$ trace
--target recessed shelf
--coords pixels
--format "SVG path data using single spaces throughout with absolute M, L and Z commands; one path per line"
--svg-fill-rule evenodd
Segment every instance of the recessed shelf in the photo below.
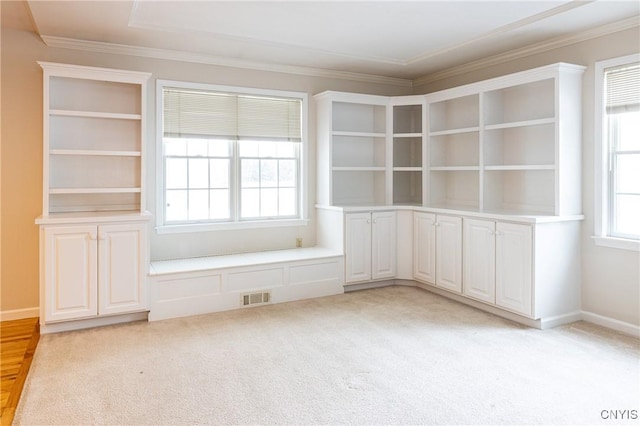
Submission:
M 423 170 L 423 168 L 421 167 L 395 167 L 394 166 L 393 171 L 402 171 L 415 172 L 419 172 Z
M 420 138 L 422 137 L 422 133 L 394 133 L 393 136 L 395 138 Z

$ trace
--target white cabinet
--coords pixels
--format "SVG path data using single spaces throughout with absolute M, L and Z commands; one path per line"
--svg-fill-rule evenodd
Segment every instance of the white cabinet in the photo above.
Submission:
M 394 278 L 396 274 L 396 212 L 379 212 L 349 213 L 345 214 L 345 283 L 352 283 Z
M 469 297 L 493 304 L 501 307 L 530 317 L 533 311 L 532 300 L 533 287 L 532 282 L 532 255 L 533 243 L 531 226 L 520 224 L 465 218 L 464 223 L 464 294 Z
M 414 212 L 414 278 L 456 293 L 462 293 L 462 221 L 460 217 L 419 212 Z
M 146 223 L 124 223 L 118 224 L 47 226 L 42 226 L 43 296 L 42 316 L 45 322 L 87 318 L 104 315 L 141 311 L 146 309 L 146 288 L 145 283 L 147 259 L 146 248 Z
M 532 315 L 532 226 L 498 222 L 496 226 L 496 305 L 528 316 Z

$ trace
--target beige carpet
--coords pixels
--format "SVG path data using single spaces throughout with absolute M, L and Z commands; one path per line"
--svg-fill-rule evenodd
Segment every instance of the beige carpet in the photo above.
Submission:
M 389 287 L 317 299 L 151 323 L 138 323 L 42 336 L 15 418 L 15 424 L 459 424 L 638 424 L 639 420 L 604 420 L 602 410 L 636 410 L 640 416 L 640 341 L 583 322 L 547 331 L 530 329 L 413 287 Z

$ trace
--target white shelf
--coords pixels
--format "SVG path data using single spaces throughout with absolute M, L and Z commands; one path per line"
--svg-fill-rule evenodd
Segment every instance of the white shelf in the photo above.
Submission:
M 52 149 L 48 152 L 52 155 L 80 156 L 104 156 L 127 157 L 140 157 L 142 152 L 138 151 L 109 151 L 87 150 L 65 149 Z
M 384 138 L 387 136 L 383 133 L 371 132 L 363 132 L 341 131 L 335 131 L 331 133 L 334 136 L 345 136 L 352 137 L 375 138 Z
M 333 167 L 332 170 L 335 171 L 346 171 L 350 172 L 367 171 L 365 172 L 372 171 L 385 171 L 386 169 L 385 167 L 379 166 L 373 166 L 369 167 L 365 166 L 366 167 Z
M 555 165 L 500 165 L 498 166 L 485 166 L 484 169 L 488 171 L 516 171 L 520 170 L 524 171 L 531 170 L 555 170 Z
M 114 113 L 108 112 L 81 111 L 73 110 L 49 109 L 50 115 L 61 116 L 81 117 L 96 118 L 118 119 L 133 120 L 141 120 L 141 114 Z
M 545 118 L 541 119 L 529 120 L 514 122 L 486 125 L 484 127 L 485 130 L 493 130 L 513 128 L 522 127 L 543 125 L 555 123 L 555 118 Z
M 138 187 L 134 188 L 96 188 L 92 187 L 90 188 L 50 188 L 49 191 L 50 194 L 100 194 L 133 193 L 140 193 L 142 189 Z
M 466 133 L 477 132 L 481 129 L 478 125 L 473 127 L 462 128 L 454 129 L 450 129 L 432 132 L 429 133 L 429 136 L 436 136 L 449 135 Z
M 480 167 L 478 166 L 436 166 L 429 169 L 432 171 L 479 171 Z
M 411 172 L 420 172 L 424 169 L 421 167 L 393 167 L 393 171 L 397 171 L 404 172 L 402 171 Z
M 420 138 L 422 137 L 422 133 L 394 133 L 393 136 L 395 138 Z

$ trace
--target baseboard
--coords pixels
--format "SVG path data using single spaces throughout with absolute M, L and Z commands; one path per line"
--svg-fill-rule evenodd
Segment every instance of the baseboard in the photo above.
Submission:
M 577 311 L 570 313 L 556 316 L 552 317 L 542 318 L 540 321 L 541 329 L 547 329 L 552 328 L 563 325 L 572 323 L 578 321 L 582 319 L 582 312 Z
M 344 293 L 355 291 L 391 286 L 395 285 L 395 280 L 385 280 L 383 281 L 367 282 L 363 283 L 351 284 L 344 284 Z
M 608 317 L 586 311 L 581 311 L 581 319 L 587 322 L 593 323 L 598 325 L 618 331 L 624 334 L 630 335 L 634 337 L 640 338 L 640 326 L 635 325 Z
M 0 311 L 0 321 L 6 321 L 22 319 L 29 318 L 39 317 L 39 307 L 34 307 L 30 308 L 18 309 L 12 310 Z

